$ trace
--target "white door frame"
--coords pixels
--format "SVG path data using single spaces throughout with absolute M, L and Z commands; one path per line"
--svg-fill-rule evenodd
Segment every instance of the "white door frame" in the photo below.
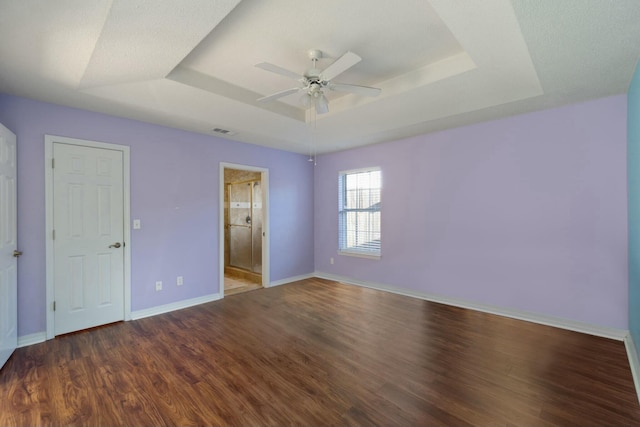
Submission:
M 261 172 L 261 183 L 263 198 L 262 202 L 263 218 L 262 266 L 262 286 L 266 288 L 270 286 L 270 255 L 270 247 L 269 243 L 270 239 L 269 228 L 269 170 L 265 168 L 251 166 L 224 162 L 220 162 L 219 175 L 219 257 L 219 293 L 221 298 L 224 298 L 224 269 L 225 251 L 224 208 L 225 204 L 224 197 L 225 192 L 224 169 L 233 169 L 258 172 Z
M 54 339 L 54 314 L 53 310 L 54 294 L 54 269 L 53 220 L 53 171 L 52 164 L 54 143 L 63 143 L 93 148 L 97 148 L 121 151 L 123 155 L 124 225 L 124 317 L 125 321 L 131 320 L 131 258 L 130 207 L 130 162 L 129 147 L 122 145 L 64 137 L 49 135 L 45 135 L 45 199 L 46 227 L 45 231 L 46 251 L 46 339 Z

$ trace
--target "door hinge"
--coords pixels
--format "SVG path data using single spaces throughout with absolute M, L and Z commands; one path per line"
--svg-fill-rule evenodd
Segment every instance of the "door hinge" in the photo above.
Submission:
M 56 311 L 56 303 L 54 300 L 53 305 L 53 311 Z
M 55 240 L 55 230 L 56 229 L 52 230 L 52 239 Z
M 55 168 L 55 160 L 56 159 L 52 158 L 51 165 L 52 169 Z

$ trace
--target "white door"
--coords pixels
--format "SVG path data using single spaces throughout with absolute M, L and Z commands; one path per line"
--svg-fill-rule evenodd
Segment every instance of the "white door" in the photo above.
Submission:
M 0 124 L 0 368 L 4 365 L 17 346 L 17 217 L 16 194 L 16 136 L 5 127 Z
M 123 178 L 123 153 L 120 151 L 61 143 L 53 143 L 53 196 L 54 302 L 54 334 L 58 335 L 117 321 L 124 320 L 124 204 Z

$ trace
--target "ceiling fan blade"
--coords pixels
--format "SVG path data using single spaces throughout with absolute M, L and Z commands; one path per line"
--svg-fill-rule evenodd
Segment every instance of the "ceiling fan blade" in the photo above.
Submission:
M 380 88 L 376 88 L 349 84 L 331 83 L 327 86 L 331 90 L 342 92 L 346 92 L 355 94 L 363 96 L 374 97 L 380 94 L 381 90 Z
M 255 66 L 264 70 L 268 71 L 287 77 L 297 80 L 300 80 L 301 78 L 300 74 L 293 72 L 273 64 L 264 62 L 255 65 Z
M 285 90 L 257 99 L 258 102 L 266 102 L 274 100 L 279 98 L 284 97 L 297 92 L 303 89 L 304 88 L 293 88 Z
M 352 52 L 348 51 L 325 69 L 322 72 L 320 76 L 323 81 L 328 81 L 360 62 L 362 58 L 356 54 Z

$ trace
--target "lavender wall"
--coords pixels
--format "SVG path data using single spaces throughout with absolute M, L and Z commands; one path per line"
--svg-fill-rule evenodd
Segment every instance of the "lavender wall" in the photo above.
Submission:
M 317 271 L 485 304 L 555 316 L 600 326 L 627 329 L 628 314 L 627 303 L 626 122 L 626 96 L 616 96 L 595 101 L 518 116 L 388 143 L 320 156 L 315 171 L 315 267 Z M 383 175 L 382 214 L 382 259 L 374 260 L 337 255 L 337 179 L 338 171 L 380 165 Z
M 271 280 L 275 281 L 313 272 L 313 229 L 308 225 L 313 216 L 313 171 L 305 156 L 230 141 L 125 119 L 0 94 L 0 121 L 18 136 L 18 246 L 25 253 L 18 262 L 19 336 L 45 331 L 45 252 L 44 135 L 48 134 L 127 145 L 131 147 L 131 218 L 141 218 L 143 228 L 132 231 L 132 310 L 138 310 L 218 292 L 218 237 L 219 165 L 221 161 L 268 168 L 270 181 Z M 162 280 L 165 284 L 163 291 L 155 292 L 155 280 Z M 177 288 L 175 281 L 178 275 L 184 276 L 185 285 Z

